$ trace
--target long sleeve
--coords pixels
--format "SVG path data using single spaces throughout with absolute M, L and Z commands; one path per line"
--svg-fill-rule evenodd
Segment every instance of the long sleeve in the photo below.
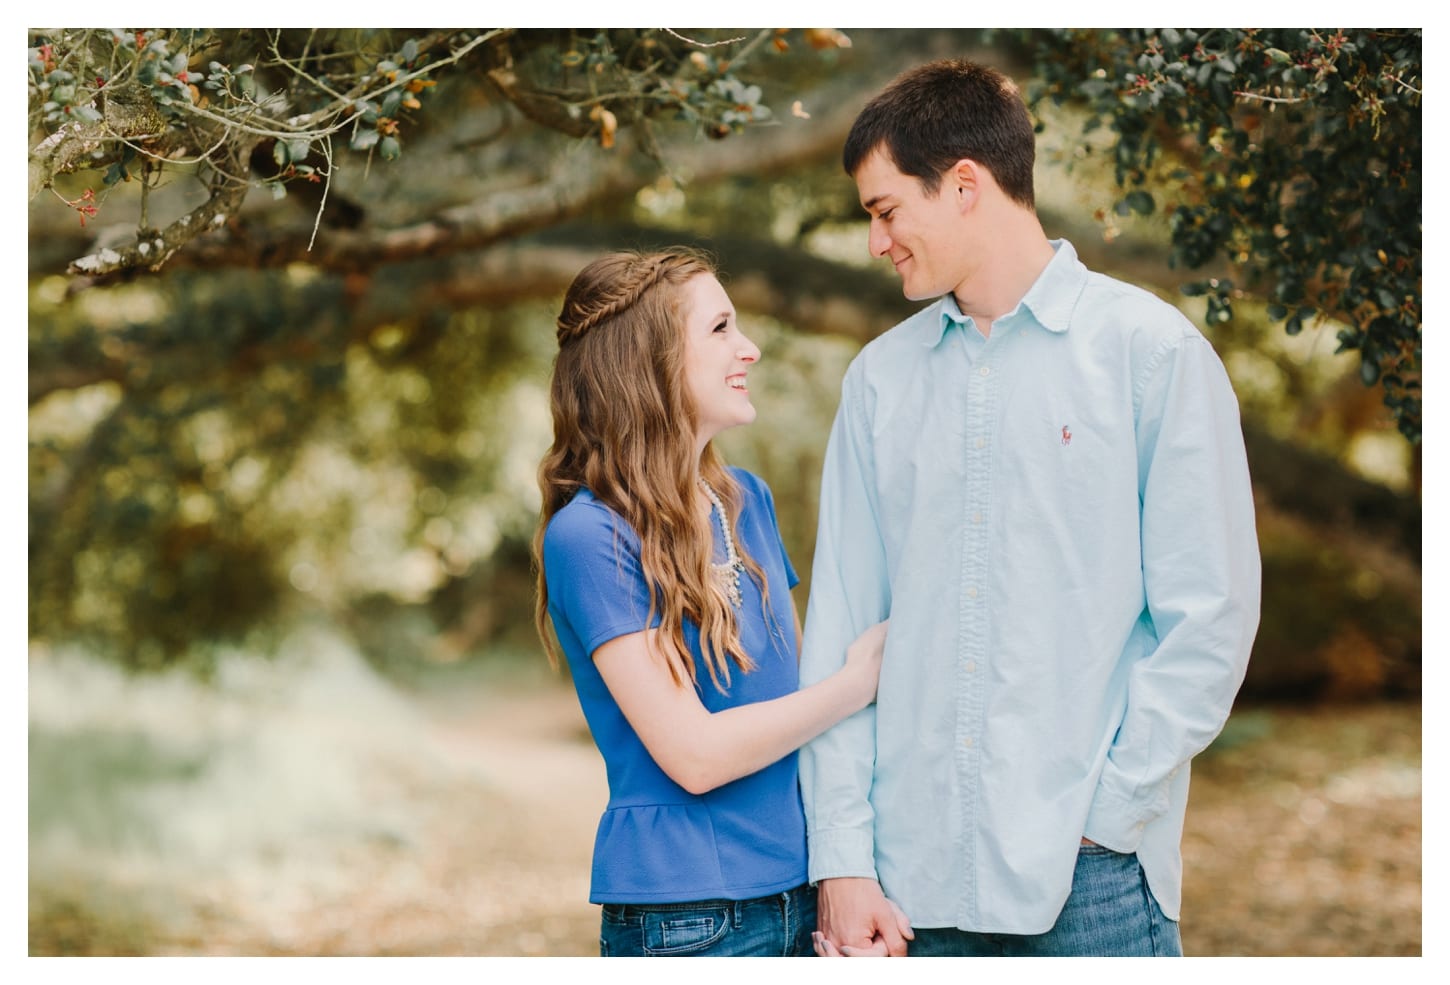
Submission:
M 1119 852 L 1136 851 L 1145 825 L 1170 808 L 1170 785 L 1181 768 L 1220 733 L 1244 676 L 1259 616 L 1261 574 L 1251 489 L 1235 397 L 1220 362 L 1207 341 L 1194 332 L 1164 343 L 1149 362 L 1139 398 L 1137 433 L 1143 574 L 1147 618 L 1158 644 L 1130 670 L 1127 705 L 1096 790 L 1085 828 L 1087 837 Z
M 842 397 L 827 446 L 820 491 L 819 520 L 801 662 L 801 686 L 809 686 L 843 666 L 847 646 L 868 627 L 888 617 L 891 598 L 885 551 L 877 520 L 871 451 L 862 410 L 861 377 L 858 359 L 843 381 Z M 869 799 L 875 756 L 876 711 L 874 704 L 833 727 L 800 750 L 801 786 L 807 821 L 811 881 L 843 876 L 876 877 L 873 855 L 874 815 Z

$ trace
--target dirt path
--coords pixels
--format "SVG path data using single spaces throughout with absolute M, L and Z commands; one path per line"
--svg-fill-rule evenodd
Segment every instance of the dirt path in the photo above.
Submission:
M 569 686 L 553 684 L 465 690 L 423 700 L 437 748 L 452 758 L 460 774 L 448 794 L 447 809 L 436 813 L 426 850 L 394 853 L 380 869 L 375 889 L 340 902 L 347 923 L 329 933 L 316 927 L 310 945 L 299 939 L 278 950 L 283 953 L 407 955 L 597 956 L 598 909 L 587 902 L 593 836 L 608 795 L 603 768 Z
M 270 816 L 288 819 L 273 842 L 224 839 L 224 851 L 194 859 L 194 869 L 168 868 L 165 845 L 128 871 L 125 852 L 104 857 L 111 868 L 83 883 L 31 882 L 31 954 L 590 956 L 597 953 L 598 908 L 587 903 L 592 837 L 607 796 L 603 767 L 567 682 L 530 676 L 456 682 L 424 696 L 379 695 L 377 717 L 315 723 L 277 736 L 287 719 L 252 724 L 235 735 L 268 739 L 265 769 L 286 774 L 289 760 L 313 757 L 299 782 L 213 783 L 198 788 L 197 798 L 245 791 L 217 802 L 168 801 L 240 836 Z M 1421 953 L 1421 738 L 1419 705 L 1371 705 L 1317 710 L 1236 711 L 1222 740 L 1196 762 L 1185 836 L 1184 946 L 1189 955 L 1412 955 Z M 361 800 L 328 801 L 355 781 Z M 77 787 L 77 805 L 94 799 L 92 785 Z M 316 689 L 332 708 L 337 684 Z M 330 769 L 347 781 L 334 790 Z M 177 727 L 170 712 L 157 728 Z
M 1416 705 L 1377 705 L 1324 710 L 1243 711 L 1219 746 L 1197 762 L 1184 844 L 1186 879 L 1183 933 L 1186 952 L 1198 955 L 1411 955 L 1421 953 L 1421 817 L 1420 708 Z M 475 713 L 440 716 L 440 729 L 461 755 L 475 758 L 501 798 L 486 840 L 469 839 L 481 870 L 460 884 L 461 898 L 496 895 L 505 885 L 520 887 L 523 898 L 514 919 L 499 917 L 468 929 L 468 954 L 594 954 L 598 910 L 584 902 L 593 829 L 607 795 L 602 770 L 570 691 L 561 687 L 496 695 Z

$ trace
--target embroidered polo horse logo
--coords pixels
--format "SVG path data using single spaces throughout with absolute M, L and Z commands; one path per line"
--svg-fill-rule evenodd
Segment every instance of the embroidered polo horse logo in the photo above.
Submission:
M 1061 429 L 1061 443 L 1064 447 L 1070 444 L 1072 438 L 1072 434 L 1068 425 L 1063 425 Z

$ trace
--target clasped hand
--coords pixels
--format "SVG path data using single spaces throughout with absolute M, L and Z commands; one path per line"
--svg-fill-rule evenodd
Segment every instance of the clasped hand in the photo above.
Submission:
M 895 902 L 886 898 L 874 879 L 843 878 L 822 881 L 819 888 L 819 929 L 812 934 L 815 954 L 822 957 L 907 956 L 906 942 L 915 938 L 908 917 Z

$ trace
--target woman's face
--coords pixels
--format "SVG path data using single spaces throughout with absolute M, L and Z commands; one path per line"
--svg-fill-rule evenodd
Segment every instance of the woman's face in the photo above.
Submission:
M 699 273 L 681 286 L 683 305 L 685 387 L 697 411 L 697 444 L 700 450 L 716 435 L 725 429 L 754 421 L 757 412 L 750 400 L 746 369 L 760 358 L 760 350 L 738 329 L 734 308 L 716 277 Z

